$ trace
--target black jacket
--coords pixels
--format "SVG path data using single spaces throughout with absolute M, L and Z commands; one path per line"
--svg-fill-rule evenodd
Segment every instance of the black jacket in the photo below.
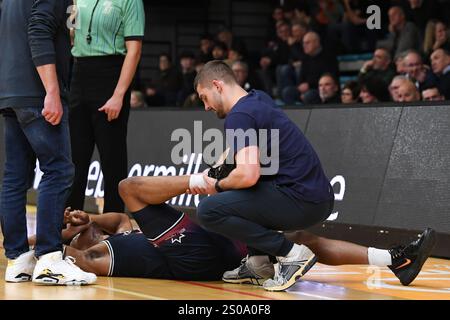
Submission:
M 69 82 L 70 52 L 70 43 L 69 30 L 67 26 L 68 14 L 66 13 L 68 8 L 72 4 L 72 0 L 3 0 L 2 9 L 2 15 L 0 21 L 0 109 L 8 107 L 43 106 L 46 93 L 35 67 L 50 64 L 56 64 L 63 104 L 67 102 Z

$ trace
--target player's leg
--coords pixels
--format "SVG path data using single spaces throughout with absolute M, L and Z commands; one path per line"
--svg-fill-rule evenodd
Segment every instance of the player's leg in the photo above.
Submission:
M 166 177 L 160 176 L 155 176 L 153 177 L 134 177 L 128 178 L 120 182 L 119 187 L 119 192 L 127 207 L 132 212 L 136 212 L 144 208 L 149 205 L 160 204 L 178 195 L 185 193 L 189 186 L 190 176 L 170 176 Z
M 286 237 L 297 244 L 303 244 L 310 248 L 318 258 L 318 262 L 328 265 L 361 264 L 364 265 L 369 264 L 368 255 L 368 248 L 349 242 L 329 239 L 315 235 L 306 231 L 298 231 L 296 232 L 286 233 Z

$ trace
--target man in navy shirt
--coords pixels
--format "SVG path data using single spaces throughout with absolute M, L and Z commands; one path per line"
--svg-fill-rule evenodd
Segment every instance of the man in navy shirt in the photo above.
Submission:
M 334 194 L 328 179 L 324 173 L 317 155 L 301 131 L 281 110 L 276 108 L 273 100 L 262 91 L 252 91 L 248 93 L 237 84 L 230 67 L 219 61 L 213 61 L 206 64 L 197 77 L 194 85 L 207 111 L 213 110 L 218 117 L 225 120 L 225 129 L 236 167 L 227 177 L 219 181 L 204 175 L 206 187 L 191 188 L 190 193 L 212 195 L 200 201 L 197 213 L 200 222 L 206 229 L 243 242 L 248 246 L 249 256 L 244 264 L 235 270 L 225 273 L 223 279 L 228 282 L 238 283 L 250 273 L 259 275 L 261 279 L 270 277 L 274 256 L 279 265 L 273 278 L 263 283 L 264 288 L 271 291 L 281 291 L 290 287 L 314 265 L 316 258 L 312 251 L 305 246 L 295 244 L 278 231 L 298 230 L 305 229 L 326 220 L 333 208 Z M 263 154 L 268 155 L 268 159 L 263 159 Z

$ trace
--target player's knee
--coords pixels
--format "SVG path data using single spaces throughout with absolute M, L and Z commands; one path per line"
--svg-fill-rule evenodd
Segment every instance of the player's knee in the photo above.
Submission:
M 200 222 L 203 226 L 209 226 L 217 222 L 217 220 L 220 216 L 220 213 L 216 210 L 217 208 L 217 203 L 214 198 L 215 197 L 209 197 L 202 199 L 199 204 L 197 210 L 197 215 Z
M 134 196 L 138 187 L 139 183 L 136 179 L 140 177 L 131 177 L 121 181 L 118 188 L 119 190 L 119 194 L 124 201 Z

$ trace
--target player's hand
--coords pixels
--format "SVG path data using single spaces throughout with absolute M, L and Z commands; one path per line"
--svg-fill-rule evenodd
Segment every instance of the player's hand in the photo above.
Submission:
M 109 99 L 104 106 L 99 109 L 97 109 L 101 112 L 105 112 L 107 116 L 107 120 L 110 122 L 118 118 L 122 108 L 123 104 L 123 97 L 114 95 L 114 96 Z
M 62 118 L 63 114 L 63 109 L 61 101 L 59 94 L 54 94 L 50 93 L 45 96 L 44 105 L 44 107 L 41 113 L 45 120 L 54 126 L 58 125 L 60 122 Z
M 73 226 L 78 226 L 87 224 L 90 222 L 90 218 L 88 214 L 85 212 L 78 210 L 74 210 L 76 211 L 72 211 L 69 216 L 69 223 Z

